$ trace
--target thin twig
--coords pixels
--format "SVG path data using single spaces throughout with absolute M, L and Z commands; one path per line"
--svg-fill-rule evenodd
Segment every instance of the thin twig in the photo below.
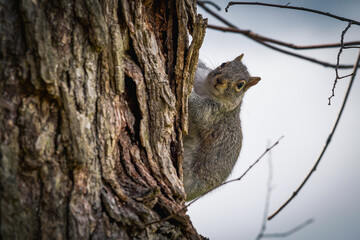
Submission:
M 359 49 L 360 47 L 360 46 L 352 46 L 346 47 L 345 45 L 344 49 L 356 49 L 354 48 Z
M 272 162 L 272 156 L 271 152 L 269 152 L 268 157 L 268 173 L 267 188 L 267 192 L 265 202 L 264 212 L 263 216 L 263 220 L 261 228 L 259 233 L 256 238 L 256 240 L 260 240 L 264 235 L 266 230 L 267 221 L 267 217 L 269 210 L 270 201 L 272 188 L 273 171 Z M 270 144 L 271 143 L 268 143 L 268 147 Z
M 302 55 L 287 51 L 273 46 L 269 44 L 265 43 L 261 41 L 256 41 L 259 43 L 277 51 L 280 52 L 296 57 L 306 60 L 310 62 L 318 64 L 323 66 L 326 67 L 336 68 L 337 65 L 322 61 Z M 341 69 L 346 69 L 351 68 L 354 66 L 352 65 L 338 65 L 338 68 Z
M 225 24 L 230 27 L 237 28 L 237 27 L 222 17 L 216 13 L 214 12 L 210 9 L 204 4 L 202 2 L 198 2 L 196 3 L 200 6 L 206 11 L 212 15 Z
M 207 194 L 212 191 L 216 189 L 229 183 L 236 182 L 234 181 L 239 181 L 250 171 L 252 167 L 256 165 L 266 154 L 268 152 L 277 145 L 284 136 L 281 136 L 271 147 L 267 148 L 263 154 L 252 164 L 249 167 L 241 176 L 235 179 L 229 180 L 224 182 L 218 186 L 213 189 L 212 189 L 208 191 L 204 194 L 191 201 L 191 202 L 186 205 L 188 207 Z
M 332 130 L 328 137 L 324 147 L 323 147 L 322 151 L 313 167 L 306 177 L 297 189 L 287 201 L 277 210 L 270 216 L 269 215 L 268 220 L 272 219 L 288 205 L 296 196 L 308 180 L 315 171 L 331 141 L 334 133 L 338 125 L 339 121 L 341 117 L 350 93 L 357 71 L 360 61 L 360 50 L 359 53 L 353 69 L 353 74 L 351 77 L 348 88 L 343 101 L 341 108 L 334 125 Z
M 304 228 L 310 224 L 314 222 L 314 219 L 310 219 L 292 229 L 286 232 L 282 233 L 271 233 L 265 234 L 264 233 L 263 238 L 275 238 L 286 237 Z
M 207 4 L 211 5 L 217 9 L 219 12 L 221 9 L 221 7 L 212 1 L 197 1 L 197 3 Z
M 343 45 L 340 43 L 318 44 L 319 45 L 303 45 L 303 46 L 285 42 L 270 38 L 255 33 L 250 30 L 245 30 L 229 27 L 224 27 L 208 24 L 207 27 L 212 29 L 219 30 L 225 32 L 239 33 L 262 41 L 269 42 L 286 47 L 296 50 L 320 49 L 327 48 L 331 48 L 340 47 Z M 352 45 L 359 45 L 360 41 L 351 41 L 349 42 L 345 42 L 343 43 L 344 49 L 349 48 L 360 48 Z
M 202 195 L 189 202 L 189 203 L 185 205 L 180 209 L 174 213 L 164 218 L 145 224 L 145 226 L 166 221 L 172 218 L 178 214 L 182 211 L 186 209 L 198 200 L 206 195 L 210 192 L 220 187 L 232 182 L 239 181 L 249 172 L 251 168 L 257 164 L 266 154 L 268 152 L 272 150 L 280 141 L 284 136 L 281 136 L 272 146 L 267 148 L 263 154 L 251 165 L 249 167 L 240 177 L 227 181 L 224 182 L 218 186 L 206 192 Z
M 204 196 L 211 191 L 216 189 L 229 183 L 235 182 L 236 181 L 240 181 L 251 169 L 253 167 L 265 156 L 267 152 L 268 152 L 278 144 L 284 137 L 285 136 L 281 136 L 272 146 L 268 147 L 265 151 L 254 163 L 250 165 L 246 171 L 239 177 L 231 180 L 226 181 L 221 184 L 213 189 L 207 192 L 203 195 L 197 198 L 200 198 Z M 198 199 L 194 199 L 194 200 L 190 202 L 187 206 L 189 206 Z
M 337 66 L 336 64 L 332 64 L 327 62 L 322 61 L 312 58 L 299 54 L 284 50 L 285 49 L 278 48 L 274 46 L 264 42 L 251 37 L 252 36 L 246 36 L 261 44 L 271 49 L 296 57 L 312 62 L 323 66 L 326 67 L 336 68 Z M 338 65 L 338 68 L 341 69 L 346 69 L 351 68 L 354 66 L 352 65 Z
M 254 5 L 271 7 L 282 8 L 297 10 L 315 13 L 321 15 L 327 16 L 338 20 L 347 22 L 351 22 L 356 25 L 359 25 L 360 27 L 360 22 L 358 21 L 347 18 L 341 17 L 330 13 L 312 9 L 301 7 L 292 6 L 284 5 L 272 4 L 257 2 L 229 2 L 225 10 L 227 12 L 230 6 L 235 5 Z
M 278 233 L 265 233 L 267 225 L 267 217 L 269 209 L 271 195 L 272 187 L 273 172 L 272 159 L 272 155 L 270 151 L 268 154 L 268 161 L 269 169 L 268 167 L 269 172 L 267 184 L 267 193 L 265 203 L 262 226 L 259 233 L 256 238 L 256 240 L 260 240 L 264 238 L 275 238 L 275 237 L 279 238 L 286 237 L 293 234 L 302 229 L 313 222 L 314 221 L 313 219 L 309 219 L 301 224 L 286 232 Z
M 328 99 L 328 105 L 331 105 L 331 98 L 335 96 L 335 90 L 337 83 L 338 80 L 341 79 L 351 76 L 353 75 L 351 74 L 343 76 L 340 77 L 338 72 L 338 68 L 340 61 L 340 56 L 342 53 L 344 46 L 344 37 L 346 33 L 351 26 L 352 23 L 350 21 L 349 23 L 345 29 L 343 31 L 341 35 L 341 46 L 338 52 L 337 59 L 337 64 L 335 70 L 336 76 L 333 85 L 332 89 L 332 93 L 330 97 Z
M 247 37 L 271 49 L 299 58 L 327 67 L 335 68 L 337 66 L 334 64 L 329 63 L 321 61 L 320 61 L 316 59 L 305 56 L 281 49 L 264 42 L 255 38 L 248 36 L 244 35 Z M 234 28 L 238 29 L 236 26 L 229 22 L 228 21 L 217 14 L 200 2 L 198 4 L 206 11 L 228 26 Z M 351 68 L 352 68 L 352 65 L 339 65 L 338 67 L 342 69 Z
M 337 66 L 339 65 L 340 61 L 340 56 L 343 50 L 344 46 L 344 38 L 346 33 L 351 26 L 352 24 L 350 21 L 347 26 L 343 31 L 341 35 L 341 39 L 340 44 L 341 44 L 337 57 Z M 338 67 L 336 67 L 335 70 L 337 79 L 340 79 L 345 78 L 352 75 L 353 74 L 351 74 L 344 76 L 340 77 L 338 71 Z

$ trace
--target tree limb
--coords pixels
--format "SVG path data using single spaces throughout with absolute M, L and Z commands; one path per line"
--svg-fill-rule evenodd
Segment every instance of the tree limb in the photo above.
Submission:
M 343 45 L 340 43 L 330 43 L 326 44 L 308 45 L 296 45 L 292 43 L 289 43 L 274 39 L 255 33 L 250 30 L 244 30 L 236 28 L 228 27 L 223 27 L 209 24 L 207 27 L 213 29 L 225 32 L 228 32 L 237 33 L 251 37 L 258 40 L 269 42 L 286 47 L 296 50 L 320 49 L 327 48 L 331 48 L 340 47 Z M 349 42 L 345 42 L 343 43 L 344 49 L 348 48 L 355 47 L 354 45 L 359 45 L 360 41 L 351 41 Z M 350 46 L 348 47 L 345 46 Z

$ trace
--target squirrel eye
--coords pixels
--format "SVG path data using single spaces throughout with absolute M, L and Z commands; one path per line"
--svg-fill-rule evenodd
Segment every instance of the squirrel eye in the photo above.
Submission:
M 242 81 L 236 84 L 236 91 L 240 91 L 244 86 L 245 85 L 245 81 Z

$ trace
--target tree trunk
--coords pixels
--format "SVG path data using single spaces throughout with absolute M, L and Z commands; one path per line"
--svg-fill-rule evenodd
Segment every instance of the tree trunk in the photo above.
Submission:
M 67 0 L 57 1 L 35 0 L 0 0 L 0 178 L 1 184 L 0 209 L 1 239 L 201 239 L 183 211 L 169 220 L 150 224 L 179 210 L 184 204 L 185 195 L 182 183 L 182 134 L 187 132 L 187 99 L 191 89 L 199 51 L 205 32 L 205 21 L 197 14 L 194 0 L 126 0 L 115 1 L 105 0 Z M 188 38 L 189 33 L 193 37 L 190 45 Z

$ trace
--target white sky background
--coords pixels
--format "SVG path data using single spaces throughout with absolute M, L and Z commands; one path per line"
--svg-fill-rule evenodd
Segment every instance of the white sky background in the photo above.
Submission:
M 241 114 L 244 137 L 242 152 L 235 168 L 230 178 L 238 177 L 263 153 L 269 142 L 274 143 L 281 135 L 286 136 L 272 152 L 273 172 L 270 213 L 274 211 L 289 197 L 302 181 L 312 167 L 323 147 L 338 114 L 350 78 L 339 80 L 331 106 L 327 105 L 335 76 L 334 70 L 283 54 L 264 47 L 239 34 L 225 33 L 208 29 L 199 57 L 211 67 L 215 67 L 223 62 L 231 60 L 242 53 L 246 54 L 243 59 L 251 75 L 263 77 L 261 81 L 246 94 Z M 306 240 L 310 239 L 325 240 L 360 240 L 360 73 L 358 73 L 341 120 L 329 147 L 316 171 L 299 194 L 280 214 L 267 224 L 267 233 L 284 232 L 313 217 L 316 221 L 304 229 L 284 239 Z M 267 156 L 251 170 L 242 181 L 230 184 L 209 194 L 190 207 L 188 212 L 199 233 L 213 240 L 255 239 L 261 227 L 265 201 L 268 172 Z M 220 14 L 242 29 L 249 29 L 262 35 L 300 45 L 339 42 L 341 33 L 348 24 L 328 17 L 298 11 L 255 6 L 232 6 L 227 14 L 224 9 L 228 1 L 215 1 L 223 8 Z M 356 0 L 328 1 L 294 0 L 291 5 L 317 9 L 360 21 L 360 1 Z M 324 50 L 301 50 L 300 53 L 336 64 L 337 48 Z M 347 64 L 354 64 L 359 49 L 344 50 L 340 63 Z M 345 36 L 345 41 L 360 40 L 360 27 L 353 25 Z M 198 11 L 212 24 L 224 26 L 199 7 Z M 286 5 L 288 1 L 268 1 L 269 2 Z M 352 69 L 339 72 L 345 74 L 350 73 Z

